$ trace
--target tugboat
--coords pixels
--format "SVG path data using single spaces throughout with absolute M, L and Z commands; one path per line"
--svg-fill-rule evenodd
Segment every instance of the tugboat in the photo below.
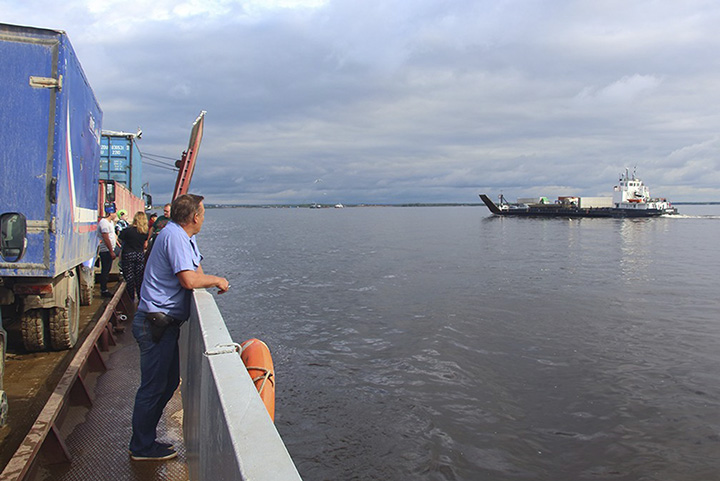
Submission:
M 499 216 L 577 217 L 654 217 L 677 214 L 677 209 L 664 198 L 651 198 L 648 187 L 634 173 L 630 175 L 628 168 L 621 174 L 618 185 L 614 186 L 612 197 L 573 197 L 569 196 L 559 197 L 553 204 L 544 197 L 537 199 L 523 199 L 516 203 L 509 203 L 501 193 L 499 199 L 499 204 L 495 204 L 485 193 L 479 196 L 492 213 Z

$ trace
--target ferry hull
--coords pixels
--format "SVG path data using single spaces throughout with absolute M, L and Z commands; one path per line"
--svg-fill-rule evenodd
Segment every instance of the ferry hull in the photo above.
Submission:
M 543 217 L 586 218 L 637 218 L 658 217 L 669 212 L 659 209 L 631 209 L 607 207 L 589 208 L 584 208 L 565 206 L 553 204 L 534 206 L 507 208 L 500 208 L 486 194 L 480 194 L 480 197 L 492 213 L 499 216 Z

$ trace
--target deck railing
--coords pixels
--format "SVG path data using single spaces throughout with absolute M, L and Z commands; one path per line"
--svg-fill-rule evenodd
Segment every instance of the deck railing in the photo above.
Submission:
M 191 480 L 286 481 L 302 480 L 255 387 L 246 370 L 212 295 L 203 289 L 194 291 L 191 319 L 181 330 L 180 348 L 185 448 Z

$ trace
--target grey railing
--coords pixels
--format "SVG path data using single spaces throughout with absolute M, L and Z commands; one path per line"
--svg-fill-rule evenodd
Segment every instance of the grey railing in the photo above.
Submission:
M 302 480 L 249 376 L 228 332 L 223 319 L 211 294 L 201 289 L 194 292 L 192 313 L 189 322 L 181 330 L 180 350 L 184 420 L 184 438 L 191 481 L 219 480 L 256 481 L 285 481 Z

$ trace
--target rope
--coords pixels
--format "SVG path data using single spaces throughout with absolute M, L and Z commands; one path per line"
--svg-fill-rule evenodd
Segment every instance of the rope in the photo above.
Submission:
M 216 345 L 214 349 L 203 352 L 206 357 L 214 355 L 233 353 L 237 352 L 238 353 L 242 353 L 242 347 L 237 343 L 233 343 L 229 344 L 222 344 Z
M 252 379 L 253 383 L 254 383 L 262 379 L 263 381 L 261 385 L 258 389 L 258 392 L 261 393 L 265 385 L 270 378 L 273 377 L 273 373 L 269 370 L 263 367 L 251 366 L 245 366 L 248 371 L 252 369 L 260 371 L 264 373 Z M 270 382 L 274 385 L 273 381 Z
M 254 343 L 254 339 L 243 346 L 237 343 L 223 344 L 216 345 L 214 349 L 206 351 L 203 353 L 207 357 L 214 355 L 233 353 L 241 354 L 247 348 Z M 262 379 L 262 384 L 258 389 L 258 393 L 261 394 L 269 379 L 273 386 L 275 382 L 271 380 L 273 373 L 266 368 L 258 366 L 246 366 L 247 370 L 257 370 L 264 373 L 252 379 L 253 384 Z
M 242 354 L 242 352 L 254 343 L 254 340 L 250 340 L 252 341 L 247 342 L 247 344 L 246 344 L 240 348 L 239 353 Z
M 229 354 L 235 352 L 240 354 L 256 341 L 251 341 L 242 346 L 236 342 L 229 344 L 219 344 L 213 349 L 203 352 L 204 357 L 214 356 L 221 354 Z M 262 394 L 264 388 L 268 381 L 273 385 L 276 383 L 269 378 L 273 378 L 273 373 L 269 369 L 259 366 L 244 366 L 248 371 L 251 369 L 264 373 L 252 379 L 253 383 L 255 383 L 262 379 L 262 383 L 258 389 L 258 394 Z

